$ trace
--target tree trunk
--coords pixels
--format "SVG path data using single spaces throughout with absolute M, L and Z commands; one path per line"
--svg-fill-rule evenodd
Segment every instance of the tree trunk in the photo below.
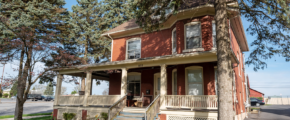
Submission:
M 24 52 L 24 47 L 22 47 L 22 49 L 20 59 L 19 69 L 18 78 L 18 82 L 22 79 L 22 72 L 23 66 Z M 17 93 L 16 103 L 15 110 L 14 119 L 17 120 L 18 112 L 18 102 L 19 102 L 18 98 L 18 94 Z M 17 85 L 17 92 L 18 90 L 18 84 Z
M 28 48 L 28 51 L 26 52 L 27 60 L 26 60 L 22 75 L 18 81 L 17 92 L 17 100 L 18 98 L 17 105 L 18 105 L 16 111 L 14 112 L 17 112 L 17 117 L 15 114 L 17 120 L 22 120 L 23 110 L 23 106 L 26 100 L 27 94 L 24 94 L 26 86 L 27 79 L 30 73 L 29 72 L 30 65 L 31 61 L 32 53 L 32 48 Z M 30 92 L 28 91 L 27 91 L 25 92 Z
M 232 66 L 230 54 L 231 47 L 229 36 L 229 30 L 227 13 L 227 9 L 226 1 L 228 0 L 216 0 L 215 3 L 215 10 L 216 14 L 215 16 L 217 35 L 217 60 L 218 72 L 217 76 L 218 82 L 218 119 L 221 120 L 233 120 L 234 116 L 233 115 L 233 104 L 232 83 L 232 79 L 233 81 L 232 74 Z

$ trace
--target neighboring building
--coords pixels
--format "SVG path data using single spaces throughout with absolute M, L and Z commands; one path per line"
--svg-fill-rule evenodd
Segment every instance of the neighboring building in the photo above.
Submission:
M 55 100 L 54 105 L 54 116 L 61 120 L 63 112 L 73 112 L 77 113 L 77 119 L 98 115 L 102 112 L 109 112 L 110 119 L 116 118 L 130 118 L 132 114 L 128 116 L 123 116 L 128 113 L 135 112 L 141 112 L 136 116 L 144 116 L 145 119 L 150 120 L 158 117 L 162 120 L 178 120 L 189 119 L 212 120 L 217 120 L 218 111 L 217 102 L 217 63 L 216 36 L 214 16 L 215 12 L 212 2 L 207 3 L 207 0 L 201 3 L 197 2 L 193 0 L 192 5 L 186 6 L 183 5 L 177 15 L 170 15 L 167 21 L 163 23 L 163 26 L 160 31 L 146 34 L 133 20 L 131 20 L 103 34 L 103 35 L 112 39 L 112 43 L 111 62 L 94 64 L 74 67 L 70 68 L 62 68 L 55 71 L 59 72 L 57 83 Z M 229 28 L 232 52 L 231 55 L 233 67 L 233 100 L 233 113 L 238 120 L 244 119 L 246 115 L 246 107 L 248 103 L 247 84 L 248 82 L 245 77 L 244 58 L 243 52 L 249 50 L 241 19 L 238 11 L 227 10 L 231 15 L 229 21 Z M 75 96 L 60 96 L 61 81 L 63 75 L 70 75 L 79 77 L 86 76 L 86 82 L 85 95 Z M 91 95 L 91 90 L 92 79 L 99 79 L 109 81 L 109 95 Z M 127 107 L 136 105 L 136 101 L 140 103 L 145 107 L 141 108 L 137 108 Z M 108 70 L 117 70 L 117 72 L 109 73 L 103 71 Z M 237 3 L 231 3 L 232 6 Z M 122 114 L 117 113 L 122 112 Z
M 11 96 L 10 93 L 11 89 L 6 89 L 5 91 L 4 89 L 2 95 L 7 94 L 8 94 L 8 98 L 12 97 Z
M 264 101 L 264 93 L 258 91 L 251 88 L 250 89 L 250 97 L 254 97 L 259 98 L 257 97 L 262 97 Z

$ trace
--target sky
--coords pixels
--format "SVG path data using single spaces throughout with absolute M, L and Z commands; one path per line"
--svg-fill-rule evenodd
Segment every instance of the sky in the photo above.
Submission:
M 290 70 L 290 62 L 285 62 L 285 59 L 281 57 L 276 56 L 269 60 L 266 60 L 267 66 L 268 67 L 263 70 L 259 70 L 256 72 L 253 70 L 253 66 L 245 66 L 246 74 L 248 74 L 250 82 L 250 86 L 251 88 L 259 91 L 265 94 L 265 96 L 274 96 L 274 95 L 286 97 L 289 96 L 290 98 L 290 76 L 289 78 Z M 108 83 L 104 82 L 101 82 L 101 85 L 97 86 L 95 84 L 95 80 L 93 83 L 93 95 L 101 95 L 104 90 L 108 88 Z M 5 66 L 5 70 L 4 77 L 7 77 L 13 75 L 18 72 L 13 71 L 13 68 L 17 68 L 17 64 L 8 64 Z M 256 39 L 245 31 L 250 50 L 249 52 L 244 52 L 245 54 L 246 59 L 247 59 L 249 55 L 251 50 L 254 48 L 249 45 Z M 78 3 L 74 0 L 66 0 L 66 4 L 67 3 L 64 7 L 68 9 L 70 12 L 72 6 L 77 4 Z M 71 94 L 70 93 L 73 89 L 75 85 L 72 83 L 63 83 L 63 87 L 67 87 L 67 94 Z M 242 18 L 243 24 L 245 30 L 247 29 L 250 23 L 245 20 L 247 19 Z M 3 67 L 3 65 L 0 65 L 0 75 L 2 75 Z

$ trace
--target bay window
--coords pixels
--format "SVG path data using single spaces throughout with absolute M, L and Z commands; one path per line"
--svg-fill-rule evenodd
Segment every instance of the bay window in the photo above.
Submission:
M 202 39 L 201 30 L 201 26 L 200 22 L 193 22 L 185 24 L 185 48 L 184 52 L 192 51 L 203 50 L 202 45 Z

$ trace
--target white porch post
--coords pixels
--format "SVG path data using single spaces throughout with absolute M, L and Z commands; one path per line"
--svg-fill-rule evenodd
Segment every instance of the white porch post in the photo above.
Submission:
M 61 89 L 63 76 L 62 74 L 58 74 L 57 77 L 57 81 L 55 94 L 55 98 L 54 105 L 59 105 L 59 97 L 61 93 Z
M 160 101 L 161 109 L 165 109 L 165 95 L 167 95 L 167 77 L 166 64 L 162 64 L 161 67 L 161 74 L 160 78 L 161 78 L 160 84 L 161 82 L 160 87 L 160 98 L 161 96 Z
M 87 98 L 90 96 L 91 92 L 92 77 L 92 72 L 88 71 L 87 72 L 86 79 L 85 92 L 84 101 L 84 105 L 82 106 L 88 106 Z
M 127 68 L 122 68 L 122 74 L 121 87 L 121 97 L 125 96 L 127 93 Z

